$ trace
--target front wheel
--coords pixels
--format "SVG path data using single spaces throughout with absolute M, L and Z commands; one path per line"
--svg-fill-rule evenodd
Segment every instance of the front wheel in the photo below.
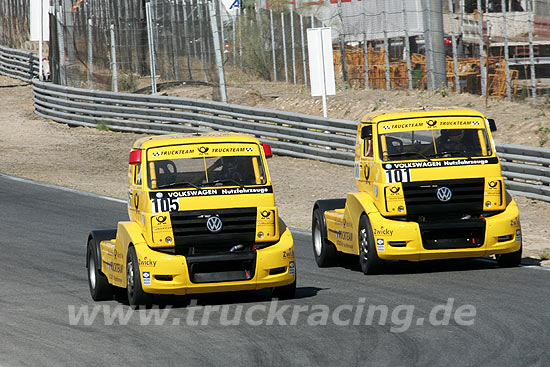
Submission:
M 141 305 L 149 305 L 152 303 L 152 299 L 151 295 L 143 291 L 140 272 L 139 265 L 136 253 L 133 246 L 128 249 L 127 264 L 126 265 L 127 271 L 127 289 L 128 301 L 130 306 L 135 307 Z
M 272 296 L 273 298 L 277 298 L 282 300 L 295 298 L 296 288 L 296 277 L 294 281 L 294 282 L 290 284 L 284 286 L 272 288 Z
M 517 251 L 511 253 L 496 255 L 496 258 L 498 266 L 503 267 L 515 267 L 519 265 L 521 261 L 522 257 L 522 247 L 519 247 L 521 248 Z
M 383 260 L 379 258 L 375 244 L 374 238 L 371 226 L 367 216 L 363 215 L 360 219 L 358 236 L 359 240 L 359 261 L 361 269 L 365 275 L 371 275 L 383 273 Z
M 93 239 L 90 239 L 88 243 L 87 250 L 87 256 L 88 260 L 87 264 L 88 272 L 88 282 L 91 296 L 94 301 L 100 301 L 112 299 L 114 293 L 113 290 L 113 286 L 109 284 L 107 278 L 98 268 L 98 261 L 94 245 Z
M 323 213 L 319 209 L 315 209 L 313 214 L 312 223 L 312 239 L 314 256 L 317 263 L 319 267 L 326 267 L 334 265 L 336 262 L 336 258 L 337 252 L 335 246 L 324 238 L 324 228 Z

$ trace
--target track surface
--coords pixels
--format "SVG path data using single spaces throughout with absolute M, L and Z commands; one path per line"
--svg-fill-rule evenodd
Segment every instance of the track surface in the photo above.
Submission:
M 226 366 L 285 365 L 468 366 L 541 366 L 550 364 L 550 316 L 550 272 L 530 268 L 498 269 L 493 261 L 486 259 L 415 264 L 397 263 L 390 265 L 388 275 L 364 277 L 350 261 L 347 265 L 319 270 L 313 259 L 309 234 L 295 233 L 298 278 L 298 299 L 278 302 L 278 308 L 285 305 L 309 307 L 292 326 L 276 321 L 271 325 L 253 326 L 245 322 L 244 314 L 254 306 L 271 307 L 267 292 L 210 295 L 198 298 L 199 307 L 193 319 L 200 322 L 206 311 L 204 306 L 227 306 L 230 320 L 237 307 L 244 307 L 240 326 L 221 326 L 219 313 L 209 318 L 207 325 L 191 325 L 187 321 L 192 309 L 187 298 L 167 298 L 159 301 L 176 304 L 167 309 L 168 316 L 162 325 L 140 325 L 140 311 L 135 311 L 126 322 L 105 322 L 105 314 L 116 309 L 128 313 L 129 307 L 117 300 L 95 303 L 90 298 L 85 271 L 85 244 L 88 231 L 93 228 L 108 228 L 127 218 L 125 205 L 119 202 L 14 180 L 0 174 L 0 218 L 1 278 L 0 351 L 2 365 L 169 365 Z M 387 321 L 379 326 L 379 315 L 368 325 L 339 326 L 332 321 L 333 311 L 340 305 L 356 306 L 364 303 L 365 314 L 369 306 L 386 307 L 389 311 Z M 454 299 L 452 313 L 461 305 L 474 305 L 476 313 L 471 326 L 458 325 L 452 317 L 448 325 L 436 326 L 427 321 L 434 306 L 446 304 L 450 298 Z M 87 307 L 91 312 L 96 305 L 101 305 L 97 318 L 87 326 L 82 319 L 72 326 L 69 320 L 69 307 Z M 312 305 L 325 305 L 331 310 L 327 326 L 310 326 L 307 321 L 313 313 Z M 400 305 L 415 306 L 410 327 L 405 327 L 404 314 L 394 310 Z M 343 310 L 339 319 L 353 319 L 354 312 Z M 267 312 L 255 312 L 253 320 L 265 319 Z M 283 321 L 291 322 L 292 308 L 284 313 Z

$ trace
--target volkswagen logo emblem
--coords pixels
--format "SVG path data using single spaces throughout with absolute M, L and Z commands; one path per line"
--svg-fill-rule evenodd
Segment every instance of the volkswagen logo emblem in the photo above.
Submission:
M 436 192 L 437 198 L 442 202 L 446 202 L 450 200 L 452 196 L 452 191 L 447 187 L 442 186 L 444 187 L 439 187 Z
M 221 231 L 223 224 L 220 218 L 216 216 L 213 216 L 207 219 L 206 225 L 207 229 L 212 233 L 217 233 Z

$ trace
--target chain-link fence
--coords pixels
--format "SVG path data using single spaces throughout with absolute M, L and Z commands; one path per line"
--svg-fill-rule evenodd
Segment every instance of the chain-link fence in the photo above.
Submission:
M 341 87 L 364 88 L 444 88 L 490 96 L 511 97 L 532 97 L 535 104 L 537 96 L 545 95 L 550 89 L 550 0 L 328 0 L 317 2 L 275 0 L 251 0 L 228 2 L 224 0 L 52 0 L 50 10 L 50 60 L 53 80 L 57 83 L 71 86 L 110 90 L 130 91 L 151 90 L 152 80 L 159 83 L 189 82 L 208 83 L 217 86 L 223 83 L 222 63 L 226 70 L 238 70 L 265 79 L 308 85 L 309 78 L 306 30 L 313 27 L 331 27 L 333 31 L 334 65 Z M 34 46 L 28 42 L 28 18 L 29 0 L 0 0 L 0 39 L 5 46 L 27 49 Z M 224 59 L 217 61 L 216 48 L 220 48 Z

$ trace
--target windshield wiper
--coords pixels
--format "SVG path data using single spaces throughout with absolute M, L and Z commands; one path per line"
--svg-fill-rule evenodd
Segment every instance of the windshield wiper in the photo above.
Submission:
M 201 186 L 202 187 L 210 185 L 214 186 L 217 184 L 221 184 L 232 183 L 241 188 L 245 187 L 244 186 L 244 185 L 233 179 L 218 179 L 220 180 L 216 180 L 203 183 Z
M 183 182 L 173 182 L 162 185 L 157 186 L 158 189 L 165 188 L 167 188 L 179 186 L 190 186 L 196 189 L 198 189 L 200 188 L 196 185 L 190 182 L 186 181 L 181 181 Z
M 419 156 L 429 161 L 431 161 L 430 158 L 422 153 L 418 152 L 411 151 L 409 152 L 394 153 L 388 154 L 388 157 L 405 156 L 410 155 L 414 155 Z

